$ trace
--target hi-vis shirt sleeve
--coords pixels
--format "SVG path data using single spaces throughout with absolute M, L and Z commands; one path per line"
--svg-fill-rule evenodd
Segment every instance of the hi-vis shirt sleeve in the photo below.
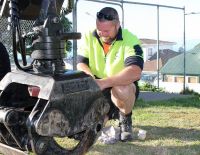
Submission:
M 141 43 L 139 39 L 137 37 L 133 35 L 132 37 L 130 36 L 128 41 L 127 42 L 127 46 L 126 44 L 125 49 L 124 60 L 125 66 L 136 65 L 140 67 L 142 70 L 143 68 L 143 62 L 144 64 L 143 57 L 143 51 L 141 47 Z
M 84 63 L 88 65 L 89 65 L 89 58 L 88 60 L 89 56 L 89 47 L 88 34 L 84 34 L 83 38 L 82 38 L 78 47 L 77 59 L 77 63 Z

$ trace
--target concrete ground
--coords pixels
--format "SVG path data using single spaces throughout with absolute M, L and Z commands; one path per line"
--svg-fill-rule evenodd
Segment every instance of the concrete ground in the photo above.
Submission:
M 164 100 L 168 100 L 174 98 L 186 98 L 192 96 L 190 95 L 186 95 L 173 93 L 157 92 L 153 92 L 141 91 L 139 95 L 139 98 L 137 99 L 141 99 L 145 101 L 155 101 Z

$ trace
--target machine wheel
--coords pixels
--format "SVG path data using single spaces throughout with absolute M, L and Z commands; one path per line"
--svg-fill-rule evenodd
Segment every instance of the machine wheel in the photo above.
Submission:
M 57 137 L 40 136 L 38 135 L 31 134 L 30 138 L 32 139 L 31 146 L 33 152 L 37 155 L 84 155 L 95 142 L 96 139 L 99 132 L 102 128 L 103 127 L 104 119 L 109 110 L 109 105 L 105 100 L 101 99 L 97 99 L 91 108 L 91 111 L 87 114 L 89 115 L 85 115 L 85 121 L 90 120 L 91 120 L 91 118 L 95 119 L 91 121 L 96 122 L 85 130 L 79 133 L 69 136 L 71 137 L 66 137 L 66 141 L 65 142 L 65 137 L 59 138 L 58 139 L 61 139 L 65 144 L 60 145 L 59 140 L 58 142 Z
M 81 134 L 78 138 L 73 137 L 74 141 L 76 141 L 75 144 L 69 144 L 69 146 L 62 146 L 52 137 L 41 137 L 34 139 L 34 148 L 32 145 L 32 148 L 33 152 L 37 155 L 84 155 L 88 150 L 94 143 L 96 139 L 97 133 L 96 131 L 89 129 L 81 133 Z M 81 140 L 76 140 L 79 139 Z

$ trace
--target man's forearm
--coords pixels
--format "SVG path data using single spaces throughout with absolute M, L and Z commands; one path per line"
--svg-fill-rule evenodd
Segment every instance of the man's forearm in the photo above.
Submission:
M 105 78 L 98 80 L 95 81 L 97 82 L 99 86 L 100 84 L 101 89 L 103 89 L 116 86 L 123 85 L 127 85 L 133 83 L 135 81 L 139 80 L 141 76 L 141 72 L 142 70 L 137 66 L 130 66 L 128 67 L 127 67 L 123 70 L 117 74 L 113 76 Z
M 93 77 L 94 78 L 95 78 L 90 69 L 86 64 L 82 63 L 78 63 L 77 65 L 77 69 L 84 72 L 89 75 Z

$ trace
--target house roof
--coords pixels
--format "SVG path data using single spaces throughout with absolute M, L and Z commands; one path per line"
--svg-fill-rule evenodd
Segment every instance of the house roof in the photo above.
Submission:
M 197 45 L 191 50 L 185 53 L 185 74 L 188 75 L 200 75 L 200 43 Z M 162 74 L 179 75 L 183 75 L 184 73 L 184 53 L 181 54 L 169 60 L 168 61 L 161 69 L 160 71 Z
M 164 63 L 165 65 L 167 61 L 172 58 L 176 56 L 182 54 L 180 52 L 176 52 L 172 50 L 168 49 L 162 49 L 164 50 L 159 50 L 159 58 L 161 58 L 161 60 L 164 66 Z M 148 59 L 151 61 L 157 59 L 157 51 L 156 53 L 152 55 L 153 56 Z
M 140 39 L 140 40 L 143 46 L 144 45 L 156 45 L 157 44 L 157 40 L 153 39 L 141 38 Z M 159 43 L 160 44 L 170 45 L 174 45 L 177 43 L 173 42 L 165 41 L 160 40 Z
M 159 69 L 166 64 L 168 60 L 180 54 L 179 52 L 176 52 L 172 50 L 168 49 L 163 49 L 165 50 L 160 50 L 159 55 Z M 157 53 L 156 53 L 151 57 L 150 58 L 150 59 L 144 63 L 144 69 L 142 70 L 147 71 L 156 71 L 157 69 Z

